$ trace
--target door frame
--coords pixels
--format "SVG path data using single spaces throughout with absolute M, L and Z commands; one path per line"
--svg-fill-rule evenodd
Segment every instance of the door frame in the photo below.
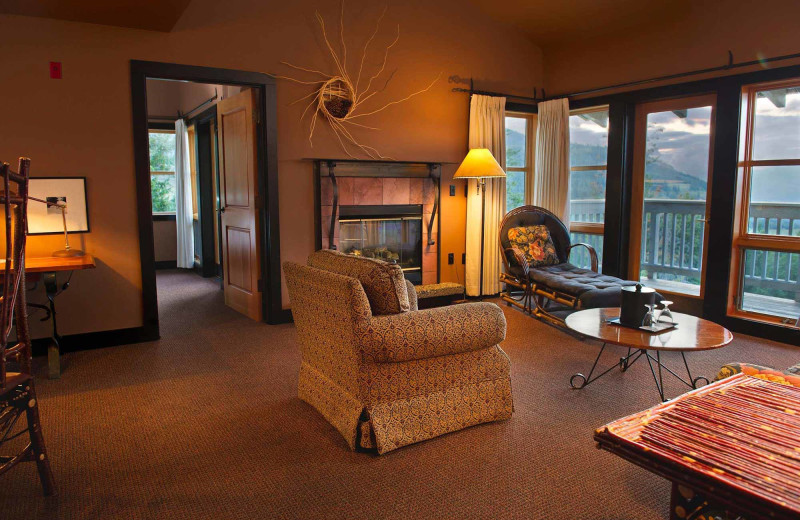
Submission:
M 651 113 L 669 111 L 677 108 L 688 109 L 711 106 L 710 121 L 709 149 L 706 202 L 704 216 L 703 256 L 701 260 L 701 278 L 699 295 L 694 295 L 658 289 L 661 292 L 682 300 L 701 300 L 705 298 L 708 244 L 710 232 L 710 216 L 712 195 L 716 117 L 716 94 L 702 94 L 642 102 L 636 105 L 633 144 L 633 171 L 631 187 L 630 229 L 629 246 L 628 278 L 639 282 L 642 241 L 642 229 L 644 214 L 645 163 L 646 157 L 647 115 Z
M 258 192 L 264 202 L 259 209 L 258 219 L 260 224 L 259 241 L 261 251 L 262 307 L 263 321 L 272 324 L 290 321 L 290 312 L 282 308 L 281 286 L 277 143 L 277 110 L 276 87 L 274 78 L 262 73 L 149 61 L 130 60 L 134 158 L 142 284 L 143 328 L 148 339 L 159 338 L 159 324 L 153 236 L 152 209 L 149 169 L 149 143 L 147 127 L 146 79 L 181 80 L 217 84 L 248 86 L 258 90 L 258 108 L 260 120 L 257 139 L 257 166 Z

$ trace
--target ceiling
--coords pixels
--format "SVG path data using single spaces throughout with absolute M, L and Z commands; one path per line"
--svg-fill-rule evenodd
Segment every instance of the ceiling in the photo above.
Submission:
M 169 32 L 192 0 L 0 0 L 0 13 L 59 19 L 73 21 L 117 26 Z
M 517 27 L 533 42 L 543 47 L 591 37 L 638 29 L 645 29 L 650 26 L 673 20 L 685 14 L 689 0 L 476 0 L 469 0 L 487 15 L 499 21 Z

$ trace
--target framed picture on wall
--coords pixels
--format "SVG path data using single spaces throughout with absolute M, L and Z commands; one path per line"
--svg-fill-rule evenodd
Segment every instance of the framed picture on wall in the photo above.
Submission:
M 29 179 L 29 196 L 52 203 L 66 203 L 66 226 L 69 233 L 85 233 L 90 231 L 86 193 L 86 177 L 38 177 Z M 28 235 L 64 234 L 64 223 L 61 208 L 31 200 L 28 204 Z

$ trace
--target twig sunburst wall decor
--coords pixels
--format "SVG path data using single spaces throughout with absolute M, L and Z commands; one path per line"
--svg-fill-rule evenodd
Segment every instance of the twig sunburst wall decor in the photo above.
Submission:
M 359 142 L 350 130 L 354 128 L 376 130 L 378 128 L 361 123 L 359 119 L 376 114 L 393 105 L 402 103 L 431 89 L 441 76 L 441 73 L 426 87 L 402 98 L 387 102 L 377 108 L 372 109 L 364 108 L 366 102 L 385 89 L 394 74 L 389 76 L 382 88 L 373 87 L 373 82 L 379 78 L 385 71 L 390 51 L 400 39 L 400 28 L 398 24 L 396 37 L 385 49 L 382 63 L 379 69 L 365 81 L 366 85 L 362 88 L 362 76 L 365 77 L 364 67 L 368 49 L 380 30 L 380 25 L 388 9 L 388 4 L 378 19 L 374 30 L 364 45 L 357 73 L 354 81 L 348 70 L 347 57 L 347 48 L 344 36 L 344 0 L 341 6 L 339 37 L 341 57 L 329 41 L 323 17 L 316 11 L 315 15 L 320 27 L 323 39 L 335 66 L 335 73 L 332 74 L 282 61 L 280 63 L 297 70 L 320 76 L 318 80 L 304 80 L 291 77 L 275 75 L 274 77 L 316 87 L 312 92 L 293 102 L 292 105 L 312 98 L 301 115 L 301 121 L 311 110 L 311 118 L 309 132 L 309 141 L 313 148 L 313 138 L 318 118 L 328 122 L 341 147 L 349 157 L 356 158 L 353 152 L 362 152 L 372 159 L 388 159 L 375 148 Z

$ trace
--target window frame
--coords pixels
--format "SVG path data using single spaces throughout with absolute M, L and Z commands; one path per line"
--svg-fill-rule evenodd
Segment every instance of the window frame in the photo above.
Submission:
M 572 233 L 577 233 L 597 235 L 604 235 L 605 231 L 605 223 L 576 221 L 574 222 L 570 218 L 569 231 Z M 608 150 L 607 152 L 605 165 L 577 166 L 570 165 L 570 182 L 571 180 L 572 172 L 587 171 L 606 171 L 606 178 L 608 174 Z M 569 115 L 570 117 L 588 113 L 604 111 L 609 112 L 611 108 L 606 104 L 587 107 L 570 110 Z M 608 198 L 606 194 L 604 201 Z M 607 135 L 610 137 L 610 130 Z
M 741 308 L 743 300 L 744 282 L 743 268 L 746 251 L 750 249 L 779 252 L 800 253 L 800 237 L 754 233 L 750 233 L 748 229 L 750 205 L 750 192 L 753 168 L 760 166 L 800 166 L 800 159 L 753 159 L 753 152 L 755 132 L 756 102 L 759 92 L 784 88 L 800 88 L 800 76 L 784 80 L 753 83 L 743 85 L 741 89 L 741 113 L 740 140 L 737 164 L 737 178 L 733 232 L 727 308 L 727 316 L 752 320 L 775 325 L 792 326 L 792 321 L 786 318 Z
M 529 181 L 534 183 L 535 159 L 535 152 L 537 125 L 537 114 L 531 113 L 511 111 L 505 111 L 504 128 L 505 130 L 505 118 L 512 117 L 526 120 L 526 142 L 525 167 L 509 167 L 506 162 L 505 172 L 522 172 L 524 177 L 523 194 L 524 205 L 531 205 L 529 194 L 533 193 L 533 186 L 528 186 Z M 506 212 L 512 210 L 507 207 Z M 506 149 L 504 149 L 504 154 L 506 153 Z
M 155 133 L 170 134 L 175 135 L 175 130 L 166 128 L 159 128 L 151 126 L 148 129 L 148 138 L 151 133 Z M 152 211 L 152 215 L 155 217 L 172 217 L 176 216 L 176 211 L 168 211 L 164 212 Z M 154 175 L 170 175 L 175 176 L 176 171 L 162 171 L 154 170 L 150 167 L 149 171 L 151 176 Z

